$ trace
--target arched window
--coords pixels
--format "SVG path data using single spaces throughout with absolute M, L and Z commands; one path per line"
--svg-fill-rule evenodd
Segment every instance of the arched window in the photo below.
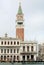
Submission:
M 4 49 L 4 53 L 6 53 L 6 49 Z
M 3 45 L 3 41 L 2 40 L 1 45 Z
M 4 56 L 4 60 L 6 60 L 6 56 Z
M 27 56 L 27 60 L 29 60 L 29 56 Z
M 16 57 L 14 54 L 13 62 L 14 60 L 15 62 Z
M 12 53 L 12 49 L 10 49 L 10 53 Z
M 19 41 L 18 40 L 17 45 L 19 45 Z
M 17 49 L 17 53 L 19 53 L 19 49 Z
M 23 46 L 23 53 L 25 50 L 25 46 Z
M 31 51 L 35 50 L 34 49 L 33 45 L 32 47 L 31 45 Z
M 6 46 L 6 42 L 5 40 L 5 44 Z
M 12 42 L 11 40 L 11 44 L 12 46 Z
M 3 60 L 3 56 L 1 56 L 1 60 Z
M 9 46 L 9 42 L 8 40 L 8 44 Z
M 7 57 L 7 61 L 9 61 L 9 54 Z
M 11 56 L 11 61 L 12 59 L 12 54 Z
M 17 56 L 17 60 L 19 60 L 19 56 Z
M 7 49 L 7 53 L 9 53 L 9 49 Z
M 29 46 L 27 46 L 27 50 L 29 53 Z
M 14 46 L 16 44 L 15 40 L 14 42 Z
M 3 53 L 3 49 L 1 49 L 1 53 Z
M 9 58 L 9 54 L 7 57 Z

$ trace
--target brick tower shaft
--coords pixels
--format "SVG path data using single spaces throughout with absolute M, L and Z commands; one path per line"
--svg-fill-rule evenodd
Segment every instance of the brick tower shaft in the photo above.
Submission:
M 23 15 L 24 17 L 24 15 L 22 11 L 21 4 L 22 3 L 19 3 L 18 14 L 17 12 L 16 19 L 16 38 L 20 39 L 20 40 L 24 41 L 24 23 L 23 25 L 24 21 Z

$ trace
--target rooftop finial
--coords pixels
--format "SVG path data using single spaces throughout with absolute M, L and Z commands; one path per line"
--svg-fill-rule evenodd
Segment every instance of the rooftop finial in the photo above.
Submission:
M 19 6 L 21 6 L 21 2 L 19 2 Z
M 7 37 L 7 33 L 5 33 L 5 37 Z
M 21 2 L 19 2 L 19 6 L 21 9 Z
M 20 3 L 22 0 L 19 0 Z

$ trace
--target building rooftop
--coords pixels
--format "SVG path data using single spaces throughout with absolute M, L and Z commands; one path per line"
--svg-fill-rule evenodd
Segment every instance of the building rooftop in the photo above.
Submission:
M 22 43 L 27 44 L 37 44 L 37 41 L 21 41 L 21 44 L 24 44 Z
M 13 37 L 9 37 L 7 33 L 6 32 L 4 37 L 0 37 L 0 40 L 20 40 L 17 38 Z

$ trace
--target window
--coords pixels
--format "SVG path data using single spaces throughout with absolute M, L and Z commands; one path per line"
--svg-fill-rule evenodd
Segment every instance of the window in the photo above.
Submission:
M 18 40 L 17 45 L 19 45 L 19 41 Z
M 9 49 L 7 49 L 7 53 L 9 53 Z
M 8 44 L 9 46 L 9 42 L 8 40 Z
M 2 40 L 1 45 L 3 45 L 3 41 Z
M 17 53 L 19 53 L 19 49 L 17 49 Z
M 14 46 L 16 44 L 15 40 L 14 42 Z
M 3 56 L 1 56 L 1 60 L 3 60 Z
M 9 55 L 6 57 L 9 58 Z
M 17 56 L 17 60 L 19 60 L 19 56 Z
M 17 56 L 14 56 L 13 61 L 15 61 L 16 57 Z
M 10 53 L 12 53 L 12 49 L 11 48 Z
M 12 42 L 11 40 L 11 44 L 12 46 Z
M 6 53 L 6 49 L 4 49 L 4 53 Z
M 23 61 L 25 61 L 25 54 L 23 57 Z
M 32 45 L 31 47 L 31 51 L 33 51 L 34 50 Z
M 15 54 L 15 50 L 14 48 L 14 52 Z
M 12 61 L 12 55 L 10 56 L 11 58 Z
M 31 59 L 34 60 L 34 55 L 31 55 Z
M 6 46 L 6 42 L 5 40 L 5 44 Z
M 29 60 L 29 56 L 27 56 L 27 60 Z
M 29 51 L 29 46 L 27 46 L 27 51 Z
M 3 53 L 3 49 L 1 49 L 1 53 Z
M 6 56 L 4 56 L 4 60 L 6 60 Z
M 25 51 L 25 46 L 23 46 L 23 51 Z

